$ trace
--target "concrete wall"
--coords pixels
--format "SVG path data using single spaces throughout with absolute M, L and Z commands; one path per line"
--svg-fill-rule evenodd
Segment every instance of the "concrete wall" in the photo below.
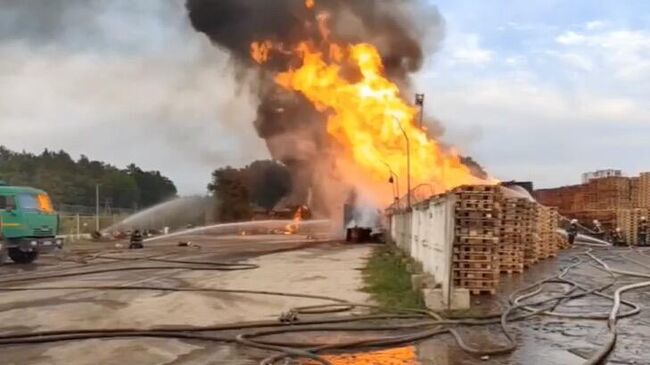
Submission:
M 399 212 L 393 215 L 391 221 L 391 237 L 396 245 L 421 264 L 425 273 L 433 276 L 436 284 L 441 286 L 445 300 L 451 296 L 451 272 L 454 232 L 454 216 L 455 196 L 451 194 L 434 198 L 414 206 L 411 212 Z

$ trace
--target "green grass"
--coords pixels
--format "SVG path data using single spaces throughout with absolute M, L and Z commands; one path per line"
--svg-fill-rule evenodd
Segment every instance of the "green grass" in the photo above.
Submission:
M 402 260 L 401 256 L 395 251 L 387 247 L 375 248 L 364 270 L 364 276 L 366 284 L 364 290 L 370 294 L 380 307 L 387 309 L 421 309 L 425 307 L 421 295 L 413 290 L 411 284 L 411 275 L 407 270 L 406 265 Z

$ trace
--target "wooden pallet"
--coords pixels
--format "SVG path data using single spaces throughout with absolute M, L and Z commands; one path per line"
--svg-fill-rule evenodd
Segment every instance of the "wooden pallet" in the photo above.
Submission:
M 500 193 L 500 187 L 497 185 L 466 185 L 455 188 L 453 191 L 455 193 L 461 192 L 466 193 Z
M 494 261 L 490 262 L 469 262 L 459 261 L 453 263 L 453 270 L 494 270 L 499 269 L 499 263 Z
M 470 255 L 454 254 L 453 257 L 454 263 L 477 263 L 479 262 L 484 263 L 488 263 L 499 262 L 495 258 L 495 254 L 483 255 Z
M 638 245 L 638 226 L 642 216 L 650 219 L 650 209 L 642 208 L 638 208 L 636 209 L 619 209 L 616 214 L 616 223 L 618 227 L 620 227 L 625 241 L 630 244 L 634 245 Z
M 457 236 L 455 241 L 457 245 L 495 245 L 499 243 L 499 237 L 481 236 Z
M 507 265 L 502 264 L 500 270 L 501 273 L 509 274 L 522 273 L 524 272 L 524 265 L 525 264 L 522 263 L 518 264 L 505 264 Z
M 498 281 L 500 272 L 499 269 L 494 270 L 464 269 L 453 269 L 454 279 L 461 280 L 481 280 Z
M 485 211 L 465 210 L 457 210 L 455 215 L 456 219 L 460 219 L 483 220 L 487 220 L 496 219 L 496 214 L 491 211 Z
M 497 233 L 494 228 L 483 228 L 461 227 L 456 227 L 455 232 L 456 236 L 467 236 L 471 237 L 476 236 L 499 237 L 498 231 Z
M 474 254 L 483 255 L 489 255 L 494 254 L 497 250 L 497 246 L 493 245 L 455 245 L 453 250 L 454 254 L 459 254 L 470 255 Z
M 501 208 L 501 195 L 499 186 L 464 186 L 454 189 L 453 193 L 457 199 L 455 207 L 455 233 L 453 251 L 453 282 L 456 287 L 466 288 L 477 294 L 488 292 L 494 294 L 499 280 L 500 268 L 498 250 L 500 238 Z
M 493 200 L 485 200 L 481 199 L 477 200 L 473 199 L 462 199 L 457 202 L 455 207 L 456 211 L 470 210 L 479 211 L 492 211 L 496 209 L 495 205 Z
M 481 229 L 494 228 L 498 228 L 500 224 L 497 219 L 478 219 L 460 218 L 456 218 L 455 222 L 456 226 L 459 226 L 464 228 Z

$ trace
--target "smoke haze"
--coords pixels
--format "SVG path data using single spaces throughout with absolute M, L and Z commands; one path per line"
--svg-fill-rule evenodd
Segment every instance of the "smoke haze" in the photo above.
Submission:
M 257 76 L 252 87 L 259 101 L 254 124 L 259 136 L 265 140 L 273 158 L 284 162 L 292 171 L 294 182 L 293 196 L 285 204 L 304 204 L 310 195 L 317 210 L 326 215 L 339 207 L 331 207 L 329 202 L 342 200 L 341 196 L 332 200 L 331 190 L 345 191 L 345 188 L 334 189 L 342 167 L 332 167 L 324 113 L 317 112 L 311 104 L 300 95 L 285 91 L 276 86 L 271 76 L 275 72 L 288 70 L 295 62 L 293 55 L 276 52 L 261 71 L 250 55 L 252 42 L 270 41 L 290 50 L 305 40 L 320 45 L 327 36 L 338 43 L 351 44 L 364 42 L 376 45 L 381 55 L 387 76 L 405 91 L 409 90 L 409 75 L 419 70 L 422 65 L 425 52 L 437 47 L 442 37 L 443 21 L 436 8 L 419 1 L 391 0 L 317 0 L 314 9 L 308 9 L 303 0 L 188 0 L 186 5 L 191 22 L 197 31 L 204 33 L 219 48 L 227 51 L 234 65 L 245 74 L 253 72 Z M 326 19 L 330 33 L 324 32 L 318 24 Z M 437 133 L 441 128 L 432 128 Z
M 208 40 L 192 28 L 185 7 L 185 0 L 156 1 L 104 0 L 0 0 L 0 137 L 0 143 L 14 150 L 40 153 L 44 148 L 65 150 L 77 157 L 82 154 L 123 167 L 132 162 L 148 170 L 160 170 L 174 181 L 182 194 L 205 193 L 210 174 L 215 168 L 226 165 L 242 166 L 256 159 L 268 158 L 268 149 L 249 124 L 255 115 L 256 101 L 233 77 L 235 71 L 226 52 L 212 46 Z

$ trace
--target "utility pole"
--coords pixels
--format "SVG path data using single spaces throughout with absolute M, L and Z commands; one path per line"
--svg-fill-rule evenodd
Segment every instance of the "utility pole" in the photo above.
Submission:
M 425 94 L 421 93 L 416 93 L 415 96 L 416 105 L 420 107 L 420 114 L 419 123 L 421 129 L 423 126 L 424 105 L 425 98 Z
M 77 240 L 80 240 L 81 238 L 80 228 L 81 226 L 80 221 L 80 217 L 79 213 L 77 213 L 75 218 L 76 222 L 76 236 Z
M 99 185 L 100 184 L 96 183 L 96 215 L 95 219 L 96 231 L 99 232 L 100 230 L 99 211 Z
M 409 138 L 400 121 L 396 116 L 395 119 L 405 138 L 407 151 L 406 150 L 407 162 L 407 209 L 410 210 L 411 208 L 411 176 L 410 172 L 411 172 L 410 149 L 410 142 Z

